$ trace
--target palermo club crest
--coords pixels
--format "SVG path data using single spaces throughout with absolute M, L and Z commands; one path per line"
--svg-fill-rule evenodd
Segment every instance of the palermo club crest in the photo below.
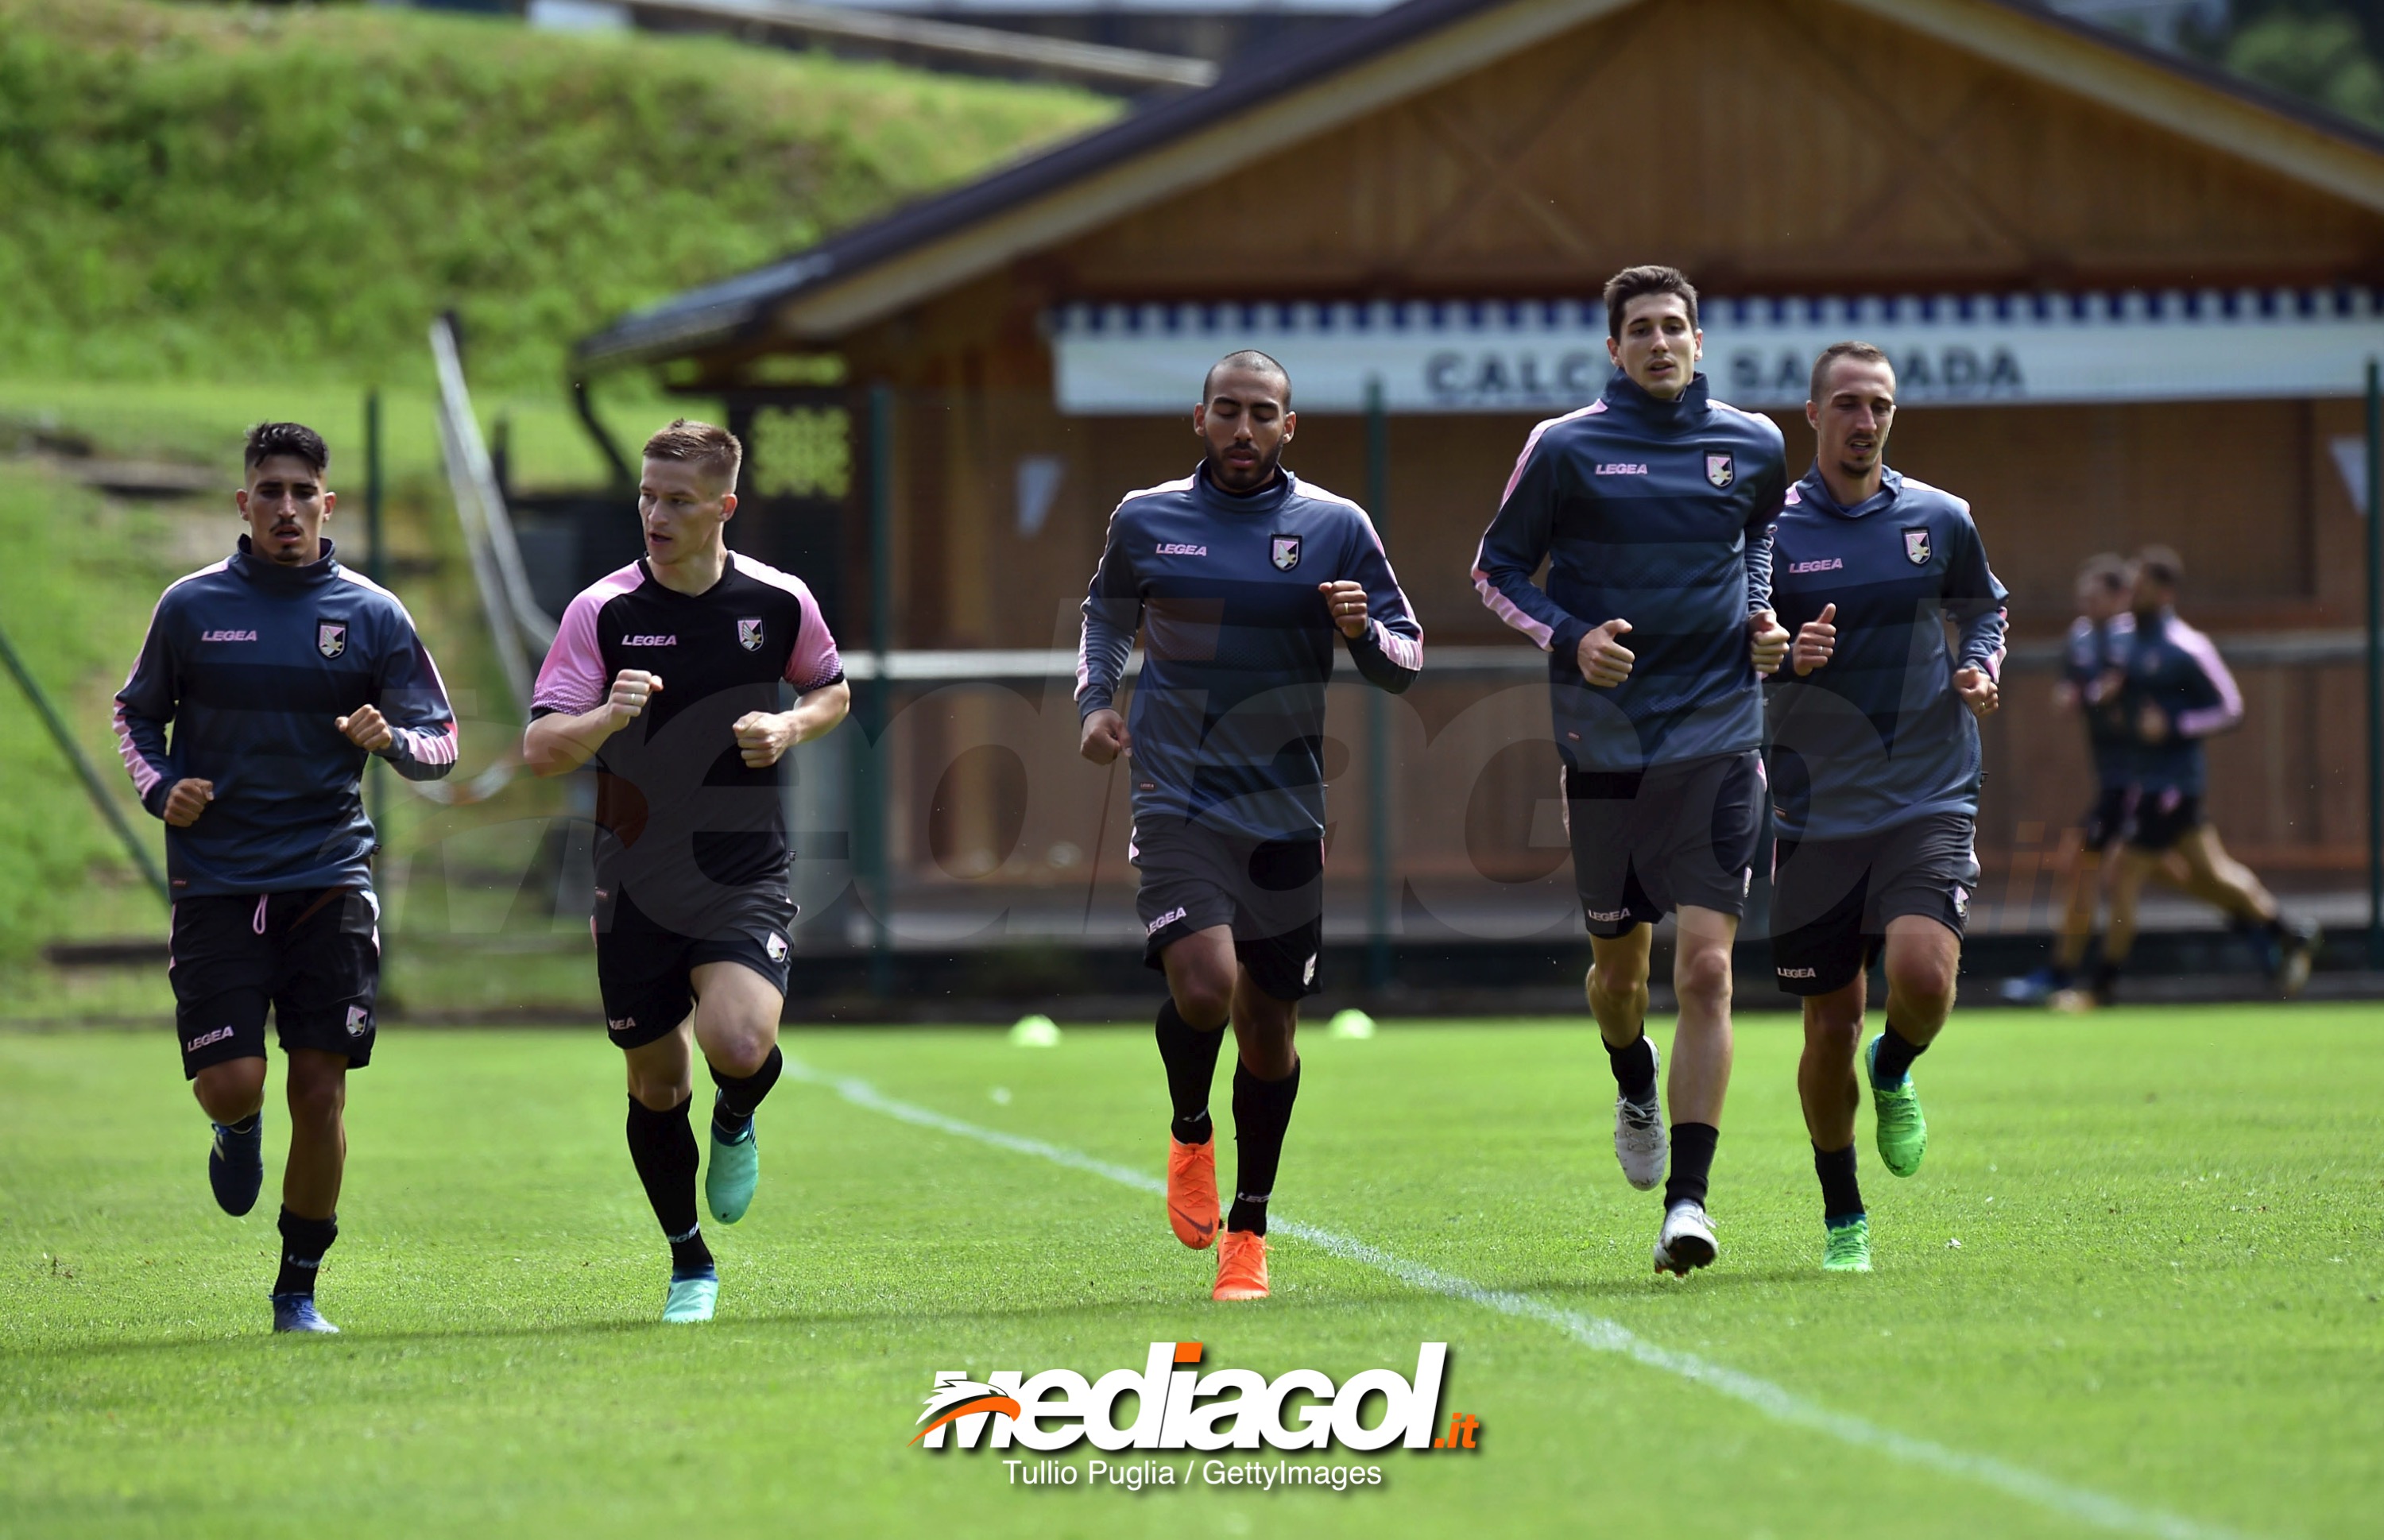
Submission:
M 1734 455 L 1729 453 L 1709 453 L 1705 456 L 1706 475 L 1710 484 L 1718 489 L 1725 489 L 1733 484 L 1735 478 Z
M 1273 535 L 1271 540 L 1271 559 L 1276 569 L 1288 572 L 1299 565 L 1301 553 L 1301 537 L 1295 535 Z
M 1926 565 L 1931 559 L 1931 550 L 1928 530 L 1924 528 L 1913 528 L 1903 530 L 1906 553 L 1908 560 L 1915 565 Z
M 330 622 L 318 622 L 317 645 L 319 653 L 327 659 L 335 659 L 342 655 L 346 650 L 348 627 L 345 623 Z
M 738 638 L 740 644 L 746 651 L 756 652 L 762 647 L 764 639 L 764 621 L 758 617 L 748 617 L 738 620 Z

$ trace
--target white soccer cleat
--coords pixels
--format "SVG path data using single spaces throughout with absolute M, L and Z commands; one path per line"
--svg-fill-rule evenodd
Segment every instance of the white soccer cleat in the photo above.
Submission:
M 1653 1252 L 1654 1269 L 1684 1277 L 1693 1270 L 1709 1265 L 1718 1256 L 1718 1246 L 1709 1217 L 1700 1202 L 1684 1200 L 1668 1209 Z
M 1652 1190 L 1663 1181 L 1669 1162 L 1669 1136 L 1662 1117 L 1659 1091 L 1657 1099 L 1643 1107 L 1618 1094 L 1615 1102 L 1614 1145 L 1617 1158 L 1631 1186 L 1641 1191 Z M 1660 1052 L 1650 1038 L 1648 1046 L 1655 1060 L 1658 1086 L 1661 1068 Z

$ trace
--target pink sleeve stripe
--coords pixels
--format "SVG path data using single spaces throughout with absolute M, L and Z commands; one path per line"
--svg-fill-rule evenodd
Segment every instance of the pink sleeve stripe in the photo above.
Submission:
M 1602 413 L 1607 409 L 1603 402 L 1595 402 L 1586 406 L 1536 424 L 1529 435 L 1501 494 L 1501 505 L 1511 497 L 1533 454 L 1543 436 L 1551 428 L 1566 422 Z
M 1371 619 L 1369 623 L 1377 647 L 1394 664 L 1409 671 L 1421 671 L 1422 664 L 1422 652 L 1421 642 L 1391 630 L 1378 619 Z
M 139 671 L 140 658 L 147 654 L 148 633 L 144 633 L 143 648 L 120 689 L 113 715 L 114 728 L 118 740 L 119 753 L 141 797 L 145 800 L 150 790 L 161 780 L 164 774 L 143 755 L 132 739 L 120 691 L 130 689 Z M 153 634 L 167 596 L 184 584 L 214 573 L 228 570 L 231 559 L 227 557 L 184 576 L 167 586 L 153 608 L 148 632 Z
M 1485 604 L 1507 625 L 1530 639 L 1543 651 L 1551 651 L 1554 633 L 1553 627 L 1540 622 L 1520 608 L 1499 590 L 1481 565 L 1476 565 L 1471 573 L 1477 591 Z M 1482 558 L 1477 553 L 1477 565 Z
M 2182 712 L 2177 718 L 2177 730 L 2185 737 L 2204 738 L 2239 726 L 2245 713 L 2241 692 L 2216 648 L 2206 635 L 2172 618 L 2169 633 L 2204 671 L 2220 698 L 2216 705 Z
M 137 795 L 144 801 L 162 778 L 162 774 L 139 750 L 132 738 L 123 704 L 119 700 L 113 714 L 113 723 L 121 758 L 135 787 Z
M 452 725 L 434 728 L 409 727 L 394 729 L 395 734 L 404 740 L 410 756 L 420 764 L 453 764 L 457 755 L 457 735 Z
M 634 564 L 603 578 L 574 598 L 558 626 L 557 636 L 540 667 L 533 692 L 532 706 L 574 714 L 594 710 L 609 694 L 595 623 L 602 607 L 613 598 L 635 590 L 644 581 L 643 572 Z

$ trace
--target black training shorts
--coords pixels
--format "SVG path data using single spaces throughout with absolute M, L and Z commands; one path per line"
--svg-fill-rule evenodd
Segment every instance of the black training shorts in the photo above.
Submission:
M 1316 991 L 1322 939 L 1323 845 L 1322 839 L 1269 840 L 1183 820 L 1137 819 L 1129 858 L 1141 875 L 1136 909 L 1146 927 L 1146 964 L 1159 970 L 1165 949 L 1189 934 L 1222 925 L 1231 927 L 1237 961 L 1260 990 L 1278 1000 L 1298 1000 Z
M 304 1049 L 343 1054 L 353 1068 L 368 1064 L 375 1037 L 375 1008 L 379 963 L 377 898 L 366 888 L 321 888 L 265 894 L 182 897 L 172 904 L 168 966 L 176 1004 L 176 1026 L 187 1079 L 219 1062 L 265 1055 L 265 1023 L 269 1006 L 283 1051 Z
M 2201 795 L 2169 788 L 2156 790 L 2148 789 L 2136 794 L 2132 823 L 2127 834 L 2127 843 L 2130 848 L 2149 853 L 2163 853 L 2174 848 L 2184 836 L 2204 823 Z
M 1577 891 L 1590 936 L 1616 938 L 1688 905 L 1732 915 L 1743 914 L 1760 828 L 1763 776 L 1759 753 L 1748 751 L 1658 765 L 1635 774 L 1566 769 L 1562 783 Z
M 1967 813 L 1944 813 L 1923 815 L 1876 832 L 1848 838 L 1779 841 L 1773 875 L 1771 949 L 1776 980 L 1782 991 L 1801 997 L 1829 993 L 1853 983 L 1882 949 L 1888 922 L 1903 915 L 1924 915 L 1961 937 L 1980 873 L 1973 851 L 1974 818 Z
M 2098 794 L 2096 801 L 2089 809 L 2083 827 L 2083 850 L 2100 854 L 2121 841 L 2127 831 L 2132 797 L 2130 789 L 2125 787 L 2105 787 Z
M 736 962 L 765 978 L 783 999 L 789 978 L 791 929 L 798 911 L 780 879 L 742 889 L 712 908 L 702 937 L 668 931 L 641 912 L 627 893 L 615 895 L 600 888 L 591 928 L 595 936 L 600 987 L 611 1041 L 624 1050 L 641 1047 L 672 1033 L 687 1018 L 694 1003 L 692 969 L 714 962 Z

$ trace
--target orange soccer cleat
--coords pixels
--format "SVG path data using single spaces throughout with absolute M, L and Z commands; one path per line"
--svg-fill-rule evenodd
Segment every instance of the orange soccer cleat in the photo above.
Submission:
M 1170 1223 L 1177 1237 L 1188 1248 L 1206 1249 L 1213 1243 L 1220 1221 L 1220 1207 L 1215 1171 L 1213 1138 L 1193 1146 L 1171 1138 L 1166 1195 Z
M 1270 1296 L 1265 1237 L 1250 1231 L 1226 1231 L 1219 1249 L 1218 1278 L 1211 1296 L 1216 1300 L 1241 1300 L 1264 1298 Z

